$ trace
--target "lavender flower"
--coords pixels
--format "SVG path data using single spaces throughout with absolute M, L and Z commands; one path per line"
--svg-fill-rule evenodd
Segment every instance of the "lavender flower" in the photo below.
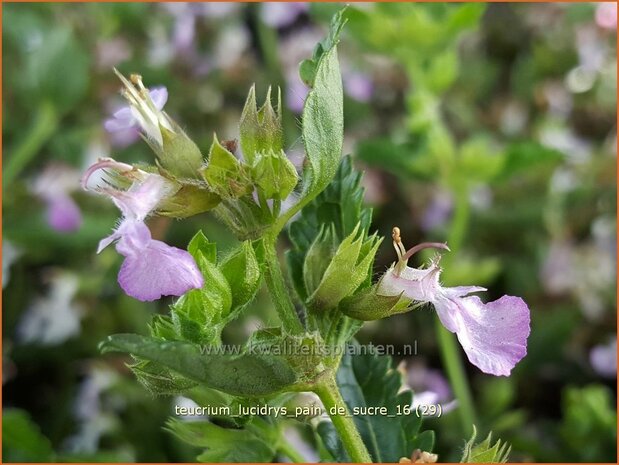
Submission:
M 72 191 L 76 190 L 79 185 L 78 181 L 79 175 L 74 169 L 68 166 L 59 164 L 52 164 L 47 167 L 35 181 L 31 188 L 32 192 L 44 201 L 46 205 L 46 216 L 47 222 L 51 228 L 59 232 L 66 233 L 75 231 L 82 225 L 82 217 L 80 209 L 70 195 Z
M 302 14 L 308 10 L 309 6 L 306 2 L 266 2 L 262 4 L 261 15 L 262 20 L 268 25 L 272 27 L 279 28 L 285 27 L 290 25 Z
M 593 348 L 590 353 L 590 361 L 591 365 L 596 372 L 602 376 L 609 378 L 616 378 L 617 374 L 617 339 L 615 335 L 607 344 L 598 345 Z
M 139 129 L 141 125 L 140 121 L 142 121 L 140 114 L 133 110 L 131 106 L 124 106 L 113 113 L 112 118 L 107 119 L 104 124 L 105 129 L 113 135 L 113 140 L 117 146 L 126 146 L 133 142 L 139 138 Z M 149 97 L 154 107 L 158 111 L 163 110 L 168 98 L 168 93 L 166 87 L 161 86 L 148 89 Z
M 402 364 L 399 368 L 403 373 L 405 377 L 405 382 L 408 387 L 414 391 L 414 395 L 412 407 L 415 408 L 421 405 L 430 405 L 441 404 L 443 413 L 447 413 L 453 410 L 457 407 L 457 400 L 455 400 L 449 384 L 441 372 L 437 370 L 429 369 L 422 365 L 412 365 L 410 366 Z
M 178 188 L 174 183 L 157 174 L 149 173 L 111 159 L 102 159 L 97 163 L 90 167 L 84 176 L 83 185 L 86 190 L 94 190 L 110 197 L 121 211 L 123 218 L 112 234 L 100 241 L 97 253 L 116 241 L 116 250 L 125 257 L 118 276 L 118 282 L 125 293 L 141 301 L 150 301 L 158 299 L 165 295 L 179 296 L 192 289 L 203 287 L 203 278 L 193 258 L 188 252 L 168 245 L 160 241 L 152 239 L 150 232 L 144 221 L 149 214 L 154 211 L 160 202 L 174 194 Z M 131 185 L 125 190 L 111 186 L 123 184 L 127 180 L 131 180 Z M 103 187 L 97 185 L 95 177 L 103 171 Z M 96 186 L 92 187 L 94 177 Z
M 488 374 L 508 376 L 513 368 L 526 354 L 526 345 L 530 330 L 530 312 L 525 302 L 520 297 L 503 296 L 498 300 L 484 304 L 477 296 L 469 296 L 469 294 L 487 290 L 476 286 L 443 287 L 439 280 L 441 270 L 438 259 L 434 260 L 427 269 L 417 269 L 406 266 L 407 260 L 415 253 L 422 249 L 431 247 L 449 250 L 445 244 L 433 243 L 424 243 L 406 251 L 401 242 L 398 228 L 394 228 L 394 243 L 399 259 L 384 275 L 379 284 L 378 293 L 387 296 L 403 295 L 415 301 L 433 303 L 442 324 L 451 332 L 456 334 L 470 362 Z

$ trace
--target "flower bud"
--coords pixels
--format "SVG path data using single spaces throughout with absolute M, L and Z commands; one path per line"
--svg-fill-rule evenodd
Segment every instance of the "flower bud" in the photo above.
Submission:
M 364 321 L 370 321 L 385 318 L 397 314 L 406 312 L 411 309 L 411 305 L 412 301 L 401 294 L 393 296 L 385 296 L 377 294 L 378 285 L 374 285 L 363 290 L 352 296 L 343 299 L 338 308 L 343 314 L 356 319 Z
M 259 152 L 255 154 L 254 164 L 252 168 L 252 177 L 257 187 L 262 190 L 267 199 L 283 200 L 287 198 L 296 186 L 298 181 L 298 175 L 294 166 L 288 159 L 283 151 L 276 152 L 272 151 L 268 151 L 263 153 Z
M 268 89 L 265 102 L 259 110 L 257 107 L 255 93 L 255 86 L 252 86 L 246 101 L 242 114 L 240 122 L 240 144 L 243 155 L 248 164 L 254 165 L 258 153 L 266 153 L 271 152 L 278 153 L 282 151 L 283 147 L 283 133 L 280 108 L 281 108 L 281 91 L 278 89 L 277 106 L 277 110 L 274 109 L 271 103 L 271 88 Z
M 229 151 L 219 143 L 215 135 L 214 140 L 210 150 L 208 164 L 200 170 L 202 176 L 206 181 L 213 192 L 226 199 L 235 199 L 251 193 L 253 189 L 250 176 L 248 172 L 247 165 L 241 164 L 237 158 Z

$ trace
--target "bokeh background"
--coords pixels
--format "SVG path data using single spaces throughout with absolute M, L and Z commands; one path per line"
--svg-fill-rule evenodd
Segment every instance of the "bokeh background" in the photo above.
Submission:
M 612 4 L 415 4 L 351 5 L 339 52 L 345 92 L 346 148 L 365 175 L 366 202 L 374 208 L 373 228 L 388 238 L 393 225 L 400 226 L 405 244 L 447 240 L 454 252 L 443 257 L 445 283 L 487 285 L 490 298 L 506 294 L 523 296 L 531 308 L 532 327 L 527 356 L 508 378 L 487 376 L 467 364 L 478 413 L 478 429 L 512 443 L 514 461 L 616 461 L 616 6 Z M 119 213 L 109 201 L 80 191 L 80 173 L 100 155 L 127 162 L 152 161 L 152 153 L 133 131 L 108 133 L 103 122 L 123 104 L 112 68 L 142 74 L 147 86 L 166 86 L 170 96 L 165 108 L 206 151 L 215 131 L 220 139 L 234 139 L 244 100 L 252 83 L 263 97 L 269 84 L 282 86 L 288 154 L 298 164 L 302 158 L 299 117 L 306 91 L 296 70 L 324 33 L 337 4 L 141 4 L 3 4 L 3 62 L 3 322 L 3 457 L 5 461 L 193 461 L 197 452 L 161 428 L 179 399 L 151 397 L 134 379 L 121 356 L 100 356 L 96 345 L 110 333 L 144 332 L 153 314 L 166 311 L 168 300 L 147 304 L 126 297 L 115 282 L 121 259 L 112 249 L 95 255 L 96 244 L 114 225 Z M 404 361 L 408 383 L 420 393 L 441 377 L 441 364 L 429 308 L 365 325 L 358 339 L 400 346 L 417 341 L 419 354 Z M 182 248 L 200 227 L 222 250 L 233 245 L 228 233 L 208 214 L 178 222 L 156 217 L 150 222 L 154 235 Z M 424 424 L 436 432 L 440 460 L 457 460 L 465 440 L 454 412 Z M 251 310 L 226 330 L 227 342 L 242 341 L 258 324 L 276 320 L 266 294 L 259 295 Z M 374 270 L 380 274 L 395 258 L 387 238 L 379 252 Z M 311 435 L 304 431 L 306 458 L 315 459 Z

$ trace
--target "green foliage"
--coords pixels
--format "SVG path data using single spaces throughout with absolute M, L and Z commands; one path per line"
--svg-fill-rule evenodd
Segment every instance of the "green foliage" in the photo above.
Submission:
M 26 412 L 18 409 L 3 409 L 2 416 L 3 461 L 8 462 L 49 462 L 55 460 L 55 455 L 50 440 L 42 434 L 38 426 L 34 423 Z
M 486 439 L 479 443 L 475 444 L 475 440 L 478 433 L 473 425 L 473 434 L 465 446 L 460 463 L 504 463 L 508 460 L 511 448 L 506 442 L 502 444 L 500 439 L 493 444 L 492 443 L 492 433 L 489 433 Z
M 213 349 L 211 353 L 204 347 L 189 343 L 177 341 L 165 341 L 133 334 L 117 334 L 109 337 L 99 345 L 102 352 L 124 352 L 166 367 L 189 379 L 233 395 L 252 397 L 268 395 L 279 391 L 293 384 L 295 380 L 294 372 L 282 357 L 263 355 L 255 355 L 247 353 L 236 355 L 224 354 Z
M 346 23 L 345 15 L 346 9 L 342 9 L 334 13 L 331 19 L 330 27 L 328 36 L 322 41 L 318 43 L 314 49 L 313 54 L 311 59 L 307 59 L 302 61 L 299 68 L 299 73 L 302 80 L 310 87 L 314 87 L 317 73 L 320 61 L 325 53 L 336 47 L 339 41 L 339 37 L 343 28 Z
M 288 234 L 293 246 L 287 254 L 290 273 L 296 292 L 305 301 L 314 289 L 308 289 L 307 285 L 319 282 L 328 266 L 337 246 L 359 226 L 367 234 L 371 222 L 372 210 L 363 205 L 364 190 L 361 186 L 361 174 L 353 170 L 351 156 L 343 158 L 334 179 L 329 186 L 301 211 L 300 217 L 289 226 Z
M 422 420 L 412 412 L 408 415 L 396 415 L 398 406 L 403 409 L 412 405 L 413 393 L 407 390 L 400 392 L 402 385 L 401 374 L 391 366 L 391 357 L 368 353 L 352 355 L 348 353 L 343 357 L 337 376 L 337 383 L 350 411 L 355 407 L 386 407 L 391 417 L 384 415 L 358 415 L 354 417 L 355 424 L 374 462 L 386 462 L 397 463 L 402 457 L 410 457 L 415 448 L 431 453 L 434 443 L 434 433 L 430 431 L 420 431 Z M 344 449 L 331 421 L 320 422 L 317 429 L 325 446 L 334 459 L 340 462 L 351 462 Z
M 263 153 L 272 153 L 279 154 L 283 149 L 283 135 L 281 109 L 281 91 L 278 89 L 277 98 L 277 109 L 274 109 L 271 103 L 271 88 L 269 87 L 265 101 L 263 105 L 260 109 L 257 108 L 255 92 L 255 86 L 251 86 L 241 117 L 239 129 L 240 131 L 240 145 L 245 159 L 250 166 L 255 164 L 258 154 Z
M 302 115 L 302 136 L 307 158 L 308 165 L 304 174 L 304 190 L 302 196 L 306 198 L 312 198 L 319 194 L 331 181 L 334 177 L 342 155 L 343 135 L 343 101 L 342 84 L 336 47 L 343 21 L 339 14 L 331 25 L 331 34 L 325 44 L 326 48 L 322 47 L 316 62 L 316 68 L 312 87 L 306 99 Z
M 276 449 L 279 439 L 279 430 L 267 421 L 258 417 L 254 417 L 240 429 L 225 428 L 208 421 L 196 421 L 188 422 L 171 419 L 167 422 L 166 428 L 183 441 L 194 446 L 207 449 L 197 457 L 198 461 L 208 463 L 247 463 L 256 462 L 261 463 L 273 461 L 276 454 Z
M 560 427 L 560 433 L 564 445 L 569 451 L 569 456 L 579 461 L 588 462 L 606 461 L 616 453 L 617 435 L 617 415 L 613 400 L 614 396 L 609 389 L 601 385 L 590 385 L 582 388 L 570 387 L 563 393 L 563 421 Z

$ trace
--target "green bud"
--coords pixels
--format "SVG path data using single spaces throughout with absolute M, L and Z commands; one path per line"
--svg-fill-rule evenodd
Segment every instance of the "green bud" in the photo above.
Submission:
M 359 320 L 368 321 L 376 320 L 388 317 L 397 314 L 406 312 L 411 309 L 411 305 L 412 301 L 402 295 L 394 296 L 383 296 L 376 293 L 378 285 L 374 285 L 364 289 L 352 296 L 346 298 L 342 300 L 338 308 L 344 314 L 348 316 Z
M 219 143 L 215 135 L 214 140 L 209 153 L 209 160 L 207 166 L 200 170 L 202 176 L 206 181 L 211 189 L 222 198 L 228 199 L 241 197 L 250 193 L 253 189 L 250 177 L 247 171 L 246 165 L 241 164 L 237 158 L 229 151 Z
M 382 240 L 375 235 L 368 237 L 358 224 L 350 235 L 343 240 L 329 264 L 319 285 L 309 299 L 308 306 L 313 309 L 320 310 L 335 308 L 342 299 L 353 294 L 368 278 L 378 246 Z
M 255 92 L 255 86 L 251 86 L 241 117 L 240 124 L 240 144 L 243 154 L 247 163 L 253 166 L 258 153 L 266 153 L 270 152 L 279 153 L 283 148 L 283 133 L 281 117 L 281 90 L 278 89 L 277 104 L 277 110 L 274 109 L 271 103 L 271 88 L 269 87 L 264 105 L 259 109 L 257 108 Z
M 287 198 L 296 186 L 298 181 L 298 175 L 294 166 L 288 159 L 283 151 L 276 152 L 270 151 L 268 152 L 259 152 L 255 154 L 254 164 L 252 168 L 252 177 L 257 187 L 263 191 L 265 198 L 270 199 L 283 200 Z

